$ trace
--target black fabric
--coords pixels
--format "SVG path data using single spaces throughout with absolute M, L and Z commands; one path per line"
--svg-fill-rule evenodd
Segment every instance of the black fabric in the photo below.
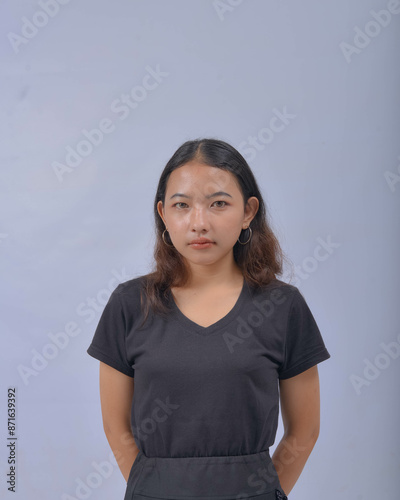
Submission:
M 288 498 L 283 491 L 268 451 L 247 455 L 208 457 L 195 457 L 173 458 L 147 457 L 140 451 L 133 464 L 128 479 L 124 500 L 174 499 L 187 500 L 195 499 L 200 500 L 236 500 L 240 499 L 271 500 L 284 500 Z
M 199 500 L 203 498 L 230 498 L 232 482 L 224 481 L 225 489 L 213 494 L 213 472 L 218 483 L 218 470 L 211 462 L 207 463 L 209 496 L 204 495 L 204 474 L 195 459 L 206 458 L 210 461 L 219 457 L 241 457 L 246 461 L 249 456 L 266 452 L 274 444 L 279 414 L 279 380 L 292 377 L 330 357 L 316 322 L 303 296 L 297 287 L 276 279 L 260 290 L 255 290 L 244 281 L 241 293 L 235 305 L 227 315 L 208 327 L 202 327 L 185 316 L 176 305 L 170 292 L 169 301 L 172 309 L 167 319 L 151 313 L 151 320 L 142 329 L 138 328 L 143 318 L 140 306 L 140 288 L 143 277 L 136 277 L 117 286 L 104 309 L 87 352 L 95 358 L 134 378 L 135 382 L 131 419 L 132 431 L 144 461 L 148 459 L 160 459 L 151 466 L 165 464 L 161 459 L 186 459 L 191 467 L 191 494 Z M 162 477 L 162 468 L 156 468 L 152 480 L 146 479 L 146 474 L 141 473 L 135 489 L 143 495 L 149 490 L 149 497 L 158 498 L 191 498 L 180 490 L 177 473 L 168 479 L 176 489 L 175 496 L 159 496 L 149 488 L 155 477 Z M 276 475 L 276 480 L 270 484 L 270 491 L 281 487 L 269 455 L 265 455 L 262 460 L 265 467 Z

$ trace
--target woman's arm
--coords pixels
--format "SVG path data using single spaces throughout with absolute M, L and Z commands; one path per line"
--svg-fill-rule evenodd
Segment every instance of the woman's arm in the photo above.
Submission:
M 298 479 L 313 448 L 318 438 L 320 425 L 320 398 L 318 369 L 316 365 L 296 376 L 279 381 L 280 387 L 281 415 L 284 427 L 284 434 L 272 457 L 283 491 L 288 495 Z
M 129 474 L 133 463 L 139 451 L 132 434 L 130 422 L 132 401 L 134 389 L 134 379 L 100 361 L 100 394 L 103 426 L 108 442 L 115 457 L 119 467 L 126 481 L 128 481 Z

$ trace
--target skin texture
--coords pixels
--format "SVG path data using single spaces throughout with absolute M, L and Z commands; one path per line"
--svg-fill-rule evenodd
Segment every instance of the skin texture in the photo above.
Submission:
M 243 229 L 249 226 L 258 209 L 259 204 L 257 197 L 251 197 L 245 208 L 243 197 L 235 177 L 232 173 L 195 162 L 189 162 L 171 173 L 166 187 L 165 208 L 160 200 L 157 209 L 167 228 L 172 242 L 177 250 L 183 257 L 191 273 L 191 279 L 184 292 L 195 292 L 202 296 L 230 291 L 232 286 L 237 287 L 240 270 L 234 260 L 233 248 Z M 189 246 L 191 239 L 204 237 L 216 242 L 210 249 L 196 250 Z M 220 191 L 228 193 L 231 197 L 220 195 L 207 199 L 206 196 Z M 192 198 L 178 197 L 170 198 L 177 193 L 182 193 Z
M 104 431 L 111 449 L 117 461 L 119 467 L 126 481 L 128 480 L 129 473 L 133 463 L 139 451 L 133 438 L 130 425 L 130 419 L 131 407 L 134 389 L 134 378 L 128 376 L 100 361 L 100 370 L 99 374 L 101 407 Z
M 316 365 L 296 376 L 279 381 L 281 412 L 284 429 L 284 434 L 277 446 L 271 458 L 275 466 L 282 488 L 286 495 L 290 493 L 298 479 L 315 444 L 318 438 L 320 426 L 320 397 L 318 367 Z
M 251 196 L 245 208 L 243 197 L 235 177 L 232 173 L 195 162 L 190 162 L 172 172 L 168 180 L 164 207 L 161 201 L 157 205 L 158 212 L 168 230 L 172 242 L 190 270 L 190 281 L 183 289 L 171 288 L 178 306 L 185 315 L 204 326 L 215 322 L 229 311 L 239 295 L 243 279 L 242 273 L 234 261 L 233 248 L 242 230 L 249 226 L 259 207 L 258 199 Z M 282 421 L 284 425 L 284 435 L 272 457 L 283 491 L 288 495 L 299 477 L 319 435 L 320 405 L 318 369 L 314 366 L 299 375 L 279 382 Z M 100 361 L 100 392 L 104 431 L 126 481 L 138 451 L 130 429 L 130 415 L 134 386 L 134 380 Z M 205 237 L 215 242 L 210 248 L 201 250 L 192 249 L 189 244 L 193 238 Z M 207 199 L 206 196 L 223 190 L 231 196 L 220 195 Z M 191 198 L 179 196 L 171 198 L 175 193 L 183 193 Z

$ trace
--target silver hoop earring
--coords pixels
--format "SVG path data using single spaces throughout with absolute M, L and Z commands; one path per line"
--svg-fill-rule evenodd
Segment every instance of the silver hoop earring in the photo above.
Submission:
M 237 240 L 240 244 L 245 245 L 249 242 L 252 237 L 252 230 L 250 226 L 249 227 L 244 229 L 245 231 L 245 229 L 249 229 L 250 233 L 250 235 L 248 239 L 245 243 L 241 242 L 239 238 L 241 237 L 239 236 L 238 240 Z
M 171 248 L 175 248 L 174 245 L 172 245 L 168 244 L 165 240 L 165 236 L 164 236 L 166 231 L 167 231 L 169 230 L 165 229 L 162 234 L 162 238 L 164 242 L 167 246 Z

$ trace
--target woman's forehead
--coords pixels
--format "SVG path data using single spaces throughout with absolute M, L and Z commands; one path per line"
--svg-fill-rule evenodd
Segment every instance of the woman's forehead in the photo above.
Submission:
M 238 188 L 236 178 L 231 172 L 215 167 L 207 165 L 195 163 L 190 163 L 176 169 L 170 174 L 167 187 L 167 191 L 178 191 L 190 196 L 193 194 L 189 191 L 197 192 L 201 191 L 205 196 L 213 193 L 216 191 L 232 191 L 231 196 L 237 193 Z

